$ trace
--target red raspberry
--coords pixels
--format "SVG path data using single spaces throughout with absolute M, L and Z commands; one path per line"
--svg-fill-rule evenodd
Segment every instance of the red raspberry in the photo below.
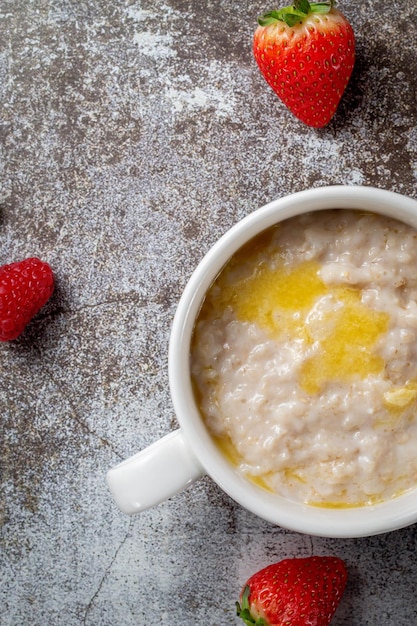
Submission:
M 0 267 L 0 341 L 7 341 L 17 338 L 23 331 L 26 325 L 48 300 L 54 289 L 54 278 L 50 266 L 36 258 L 30 258 Z

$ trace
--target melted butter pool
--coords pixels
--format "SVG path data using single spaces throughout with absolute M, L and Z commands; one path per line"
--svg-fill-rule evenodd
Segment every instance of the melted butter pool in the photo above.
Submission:
M 318 393 L 327 381 L 349 382 L 355 376 L 365 377 L 383 371 L 385 364 L 382 358 L 375 354 L 375 348 L 380 337 L 388 330 L 389 314 L 372 310 L 361 302 L 361 290 L 327 285 L 320 279 L 320 265 L 315 262 L 305 262 L 290 270 L 283 266 L 260 264 L 251 275 L 221 288 L 223 304 L 231 305 L 238 320 L 257 324 L 273 336 L 287 335 L 290 340 L 302 340 L 308 345 L 314 345 L 313 355 L 304 362 L 300 371 L 299 385 L 308 393 Z M 320 325 L 320 339 L 316 338 L 309 322 L 310 315 L 318 299 L 324 296 L 330 297 L 334 305 L 317 319 L 316 314 L 314 326 Z

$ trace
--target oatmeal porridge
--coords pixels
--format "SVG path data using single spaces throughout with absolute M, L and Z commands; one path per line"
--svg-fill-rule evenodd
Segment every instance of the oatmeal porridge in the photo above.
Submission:
M 200 410 L 213 437 L 242 473 L 264 487 L 289 498 L 324 507 L 363 506 L 392 498 L 417 484 L 417 230 L 391 219 L 357 211 L 334 210 L 317 212 L 293 218 L 267 230 L 234 255 L 209 290 L 196 322 L 191 351 L 191 367 L 194 387 Z

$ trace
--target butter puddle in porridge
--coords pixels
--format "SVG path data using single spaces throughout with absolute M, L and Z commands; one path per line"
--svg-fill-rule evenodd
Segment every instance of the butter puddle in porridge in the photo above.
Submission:
M 417 485 L 417 230 L 391 219 L 357 211 L 336 210 L 315 212 L 287 220 L 263 233 L 234 255 L 209 290 L 196 323 L 191 350 L 191 366 L 193 382 L 200 410 L 213 437 L 242 473 L 264 487 L 288 498 L 321 506 L 364 506 L 391 498 Z

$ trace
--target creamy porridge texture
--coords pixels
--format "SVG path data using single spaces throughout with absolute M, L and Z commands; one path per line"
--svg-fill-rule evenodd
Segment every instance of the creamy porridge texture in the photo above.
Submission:
M 207 294 L 195 327 L 191 355 L 192 376 L 200 409 L 213 436 L 240 471 L 264 487 L 289 498 L 323 506 L 362 506 L 394 497 L 417 484 L 417 231 L 409 226 L 384 217 L 354 211 L 336 210 L 315 212 L 288 220 L 261 234 L 231 259 Z

